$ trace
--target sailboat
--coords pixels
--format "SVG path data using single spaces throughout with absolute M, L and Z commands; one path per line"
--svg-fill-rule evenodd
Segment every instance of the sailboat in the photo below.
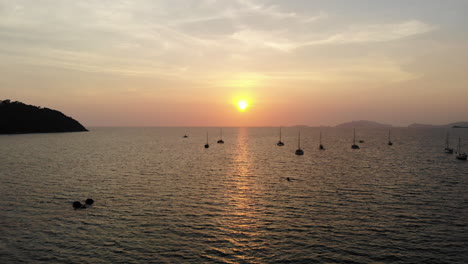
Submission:
M 222 127 L 220 130 L 220 139 L 216 142 L 219 144 L 224 144 L 224 141 L 222 139 Z
M 184 134 L 183 138 L 188 138 L 188 135 L 186 134 Z
M 360 147 L 356 144 L 355 139 L 355 129 L 353 129 L 353 145 L 350 147 L 353 149 L 360 149 Z
M 449 147 L 449 133 L 447 130 L 445 144 L 445 150 L 444 148 L 445 153 L 449 154 L 453 154 L 453 149 Z
M 300 130 L 298 133 L 298 148 L 295 152 L 296 155 L 304 155 L 304 151 L 300 148 Z
M 319 150 L 325 150 L 324 146 L 322 144 L 322 140 L 321 142 L 322 138 L 322 134 L 320 130 L 319 139 Z
M 204 146 L 205 148 L 209 148 L 208 137 L 208 133 L 207 131 L 206 137 L 207 141 L 206 139 L 206 144 Z
M 391 130 L 389 128 L 388 139 L 388 145 L 390 146 L 394 145 L 393 144 L 390 137 Z
M 284 146 L 284 144 L 281 140 L 282 133 L 281 132 L 281 126 L 280 128 L 279 137 L 279 141 L 277 142 L 277 146 Z
M 460 160 L 467 160 L 467 156 L 468 157 L 466 153 L 462 153 L 461 150 L 461 140 L 459 136 L 458 146 L 456 158 Z

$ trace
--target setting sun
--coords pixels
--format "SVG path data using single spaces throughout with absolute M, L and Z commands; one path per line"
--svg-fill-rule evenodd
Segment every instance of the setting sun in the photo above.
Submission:
M 246 100 L 242 100 L 237 103 L 237 107 L 238 107 L 240 111 L 245 111 L 248 106 L 248 102 Z

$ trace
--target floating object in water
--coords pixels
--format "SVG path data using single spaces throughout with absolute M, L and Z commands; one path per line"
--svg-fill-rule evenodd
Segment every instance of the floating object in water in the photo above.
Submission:
M 206 137 L 207 141 L 205 145 L 204 146 L 205 148 L 209 148 L 208 137 L 208 133 L 207 131 Z
M 286 177 L 287 181 L 292 181 L 292 179 L 288 177 L 287 178 Z
M 461 151 L 461 140 L 459 136 L 459 139 L 457 153 L 456 158 L 460 160 L 466 160 L 468 159 L 468 155 L 465 153 Z
M 453 154 L 453 148 L 450 148 L 449 139 L 449 132 L 447 131 L 446 135 L 445 148 L 445 150 L 444 148 L 445 153 L 449 154 Z
M 88 205 L 92 205 L 94 202 L 94 200 L 89 198 L 87 200 L 86 198 L 85 204 Z
M 304 151 L 300 148 L 300 130 L 298 133 L 298 148 L 295 152 L 296 155 L 304 155 Z
M 304 155 L 304 151 L 301 149 L 297 149 L 295 152 L 296 155 Z
M 364 143 L 364 140 L 359 140 L 359 143 Z
M 389 128 L 388 139 L 388 145 L 391 146 L 393 145 L 393 141 L 392 143 L 390 136 L 391 131 Z
M 284 144 L 281 139 L 282 139 L 281 127 L 280 126 L 279 141 L 277 142 L 277 146 L 284 146 Z
M 224 141 L 222 139 L 222 127 L 220 130 L 220 139 L 216 142 L 219 144 L 224 144 Z
M 353 145 L 350 147 L 353 149 L 360 149 L 360 148 L 355 142 L 355 129 L 353 129 Z
M 322 139 L 321 141 L 322 137 L 322 134 L 320 130 L 319 143 L 319 150 L 325 150 L 324 146 L 322 144 Z
M 188 135 L 185 134 L 183 137 L 184 138 L 188 138 Z
M 82 209 L 86 208 L 86 206 L 82 204 L 80 203 L 82 202 L 76 201 L 73 203 L 73 207 L 76 209 Z

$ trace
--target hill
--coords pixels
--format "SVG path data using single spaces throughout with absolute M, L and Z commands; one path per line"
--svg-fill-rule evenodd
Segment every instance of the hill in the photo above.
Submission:
M 455 123 L 451 123 L 444 125 L 438 125 L 426 124 L 422 124 L 414 123 L 408 126 L 410 128 L 468 128 L 468 122 L 453 122 Z
M 77 121 L 56 110 L 29 105 L 19 102 L 12 102 L 9 100 L 0 101 L 0 134 L 40 133 L 67 132 L 72 132 L 89 131 Z
M 340 124 L 335 127 L 340 128 L 378 128 L 380 127 L 385 128 L 392 127 L 392 125 L 384 124 L 379 123 L 374 121 L 361 120 L 359 121 L 353 121 Z

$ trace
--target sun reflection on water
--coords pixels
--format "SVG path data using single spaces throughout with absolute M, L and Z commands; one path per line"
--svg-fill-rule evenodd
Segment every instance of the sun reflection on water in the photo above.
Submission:
M 237 258 L 252 262 L 258 261 L 254 254 L 246 254 L 244 252 L 260 250 L 264 248 L 264 243 L 260 238 L 261 232 L 259 224 L 260 219 L 258 206 L 255 198 L 258 194 L 255 188 L 256 182 L 256 178 L 253 174 L 253 165 L 252 154 L 249 149 L 248 132 L 248 128 L 239 128 L 239 133 L 235 147 L 236 154 L 233 160 L 233 166 L 227 178 L 228 180 L 226 192 L 226 196 L 229 206 L 225 209 L 225 214 L 221 221 L 222 232 L 226 235 L 225 239 L 232 245 L 230 254 L 234 254 Z

